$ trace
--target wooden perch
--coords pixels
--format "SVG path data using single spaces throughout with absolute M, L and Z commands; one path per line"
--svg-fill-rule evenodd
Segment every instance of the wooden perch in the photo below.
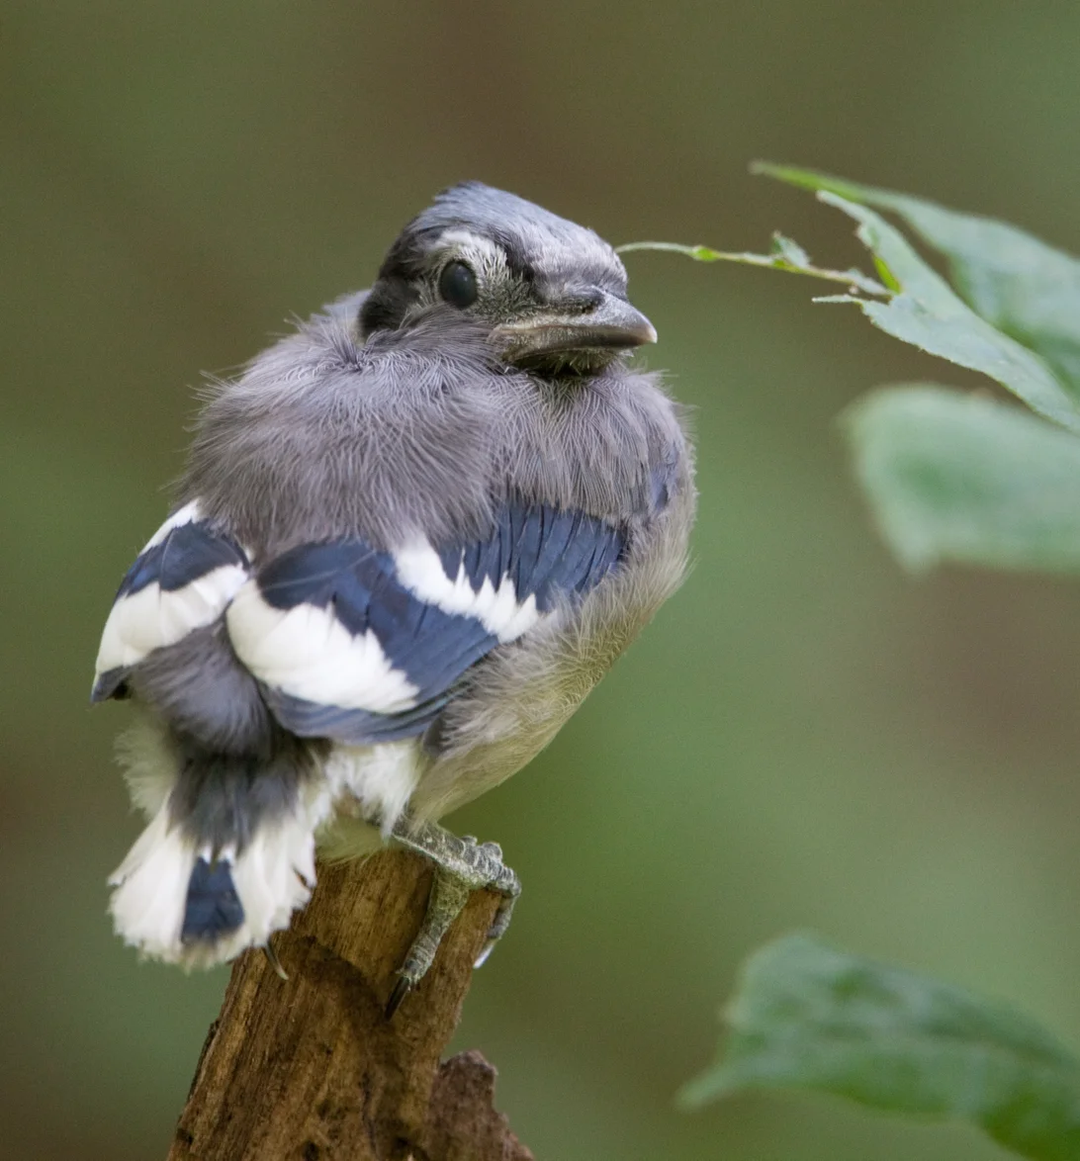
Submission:
M 431 883 L 430 864 L 413 854 L 383 851 L 364 862 L 320 866 L 319 882 L 309 906 L 273 944 L 290 979 L 281 980 L 260 950 L 246 953 L 235 962 L 220 1014 L 208 1034 L 188 1099 L 177 1126 L 169 1161 L 454 1161 L 532 1161 L 492 1105 L 495 1072 L 478 1053 L 464 1053 L 440 1065 L 441 1055 L 457 1024 L 472 972 L 499 900 L 489 892 L 476 892 L 448 933 L 427 976 L 390 1021 L 384 1013 L 400 965 L 420 924 Z

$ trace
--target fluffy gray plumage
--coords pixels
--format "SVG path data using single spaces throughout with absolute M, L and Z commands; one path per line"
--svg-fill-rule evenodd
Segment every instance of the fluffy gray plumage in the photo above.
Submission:
M 354 537 L 390 554 L 411 538 L 464 545 L 487 536 L 500 508 L 515 502 L 580 512 L 618 528 L 626 543 L 618 564 L 589 591 L 561 599 L 556 609 L 517 639 L 497 645 L 464 673 L 423 735 L 404 742 L 413 779 L 403 800 L 364 791 L 364 756 L 348 750 L 356 771 L 318 825 L 331 825 L 334 810 L 388 829 L 403 806 L 417 819 L 436 819 L 511 775 L 542 748 L 682 579 L 694 509 L 691 454 L 678 411 L 653 374 L 631 369 L 625 351 L 655 335 L 626 300 L 626 273 L 616 254 L 596 234 L 504 192 L 470 182 L 446 191 L 393 243 L 372 290 L 341 299 L 254 359 L 239 379 L 217 383 L 199 418 L 177 505 L 195 503 L 209 526 L 240 544 L 255 570 L 300 547 Z M 150 720 L 129 756 L 141 802 L 162 808 L 192 849 L 237 858 L 262 826 L 271 828 L 298 805 L 333 757 L 335 738 L 296 739 L 273 719 L 258 681 L 237 655 L 223 616 L 124 669 L 118 691 L 135 697 Z M 114 902 L 119 930 L 152 953 L 184 962 L 213 962 L 283 925 L 281 915 L 230 940 L 164 951 Z M 439 280 L 450 263 L 464 263 L 475 280 L 476 300 L 463 307 L 444 300 Z M 374 747 L 371 780 L 385 779 L 386 749 Z

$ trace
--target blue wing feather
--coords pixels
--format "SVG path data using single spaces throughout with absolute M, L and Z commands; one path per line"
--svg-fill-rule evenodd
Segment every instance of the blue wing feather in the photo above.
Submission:
M 476 615 L 444 609 L 434 601 L 418 596 L 399 579 L 393 553 L 376 551 L 360 539 L 352 538 L 329 543 L 296 547 L 262 569 L 256 578 L 262 597 L 271 606 L 284 612 L 304 603 L 324 610 L 355 638 L 371 632 L 377 640 L 386 663 L 415 690 L 411 706 L 394 713 L 324 703 L 263 683 L 264 695 L 275 716 L 289 730 L 303 736 L 320 736 L 357 744 L 421 735 L 441 712 L 468 670 L 501 642 L 478 608 Z M 497 590 L 509 578 L 520 608 L 532 597 L 540 614 L 552 608 L 559 594 L 585 594 L 616 566 L 625 541 L 625 532 L 595 517 L 547 506 L 511 503 L 499 512 L 490 536 L 466 543 L 448 543 L 432 546 L 448 582 L 456 581 L 462 568 L 473 592 L 480 594 L 486 580 Z
M 155 650 L 177 644 L 188 633 L 216 621 L 245 577 L 250 563 L 238 543 L 206 521 L 192 518 L 183 523 L 173 523 L 193 511 L 193 504 L 173 516 L 158 536 L 136 559 L 120 583 L 102 638 L 91 697 L 92 702 L 128 696 L 127 677 Z M 157 602 L 148 601 L 150 586 L 156 586 Z
M 213 530 L 207 522 L 196 521 L 171 529 L 163 540 L 140 555 L 124 577 L 117 593 L 117 598 L 135 594 L 156 581 L 164 592 L 177 591 L 193 581 L 219 567 L 230 565 L 248 566 L 246 556 L 233 539 Z

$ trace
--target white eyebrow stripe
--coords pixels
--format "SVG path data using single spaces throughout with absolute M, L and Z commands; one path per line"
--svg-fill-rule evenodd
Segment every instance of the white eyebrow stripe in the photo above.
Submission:
M 486 236 L 472 232 L 464 228 L 456 227 L 444 231 L 440 236 L 440 244 L 450 247 L 456 246 L 463 250 L 481 253 L 483 257 L 505 265 L 506 259 L 505 254 L 501 246 Z

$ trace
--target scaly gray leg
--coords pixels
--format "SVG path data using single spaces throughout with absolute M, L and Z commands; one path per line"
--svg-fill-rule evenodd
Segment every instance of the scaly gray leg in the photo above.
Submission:
M 399 978 L 387 1006 L 387 1015 L 392 1016 L 408 992 L 419 983 L 430 967 L 443 936 L 475 890 L 490 889 L 503 896 L 476 964 L 479 968 L 508 927 L 515 902 L 522 889 L 516 874 L 503 864 L 501 848 L 495 843 L 480 844 L 472 837 L 459 838 L 433 823 L 415 824 L 405 816 L 393 827 L 392 836 L 396 844 L 421 854 L 434 864 L 433 884 L 424 920 L 399 972 Z

